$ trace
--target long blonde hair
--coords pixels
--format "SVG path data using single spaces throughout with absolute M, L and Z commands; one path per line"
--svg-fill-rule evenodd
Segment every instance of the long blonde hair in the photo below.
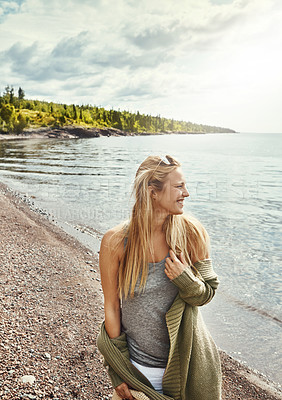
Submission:
M 165 182 L 169 173 L 173 171 L 181 165 L 177 160 L 167 155 L 165 159 L 155 156 L 148 156 L 139 167 L 136 173 L 133 190 L 135 197 L 135 203 L 133 207 L 131 217 L 129 221 L 121 225 L 119 231 L 115 237 L 118 238 L 114 247 L 116 248 L 120 245 L 120 241 L 126 241 L 118 272 L 118 285 L 120 297 L 134 296 L 134 290 L 139 276 L 140 278 L 139 289 L 144 289 L 148 273 L 149 252 L 152 239 L 153 205 L 152 198 L 149 186 L 156 191 L 162 191 Z M 195 260 L 199 260 L 199 254 L 202 254 L 209 245 L 209 238 L 207 233 L 198 220 L 191 216 L 183 215 L 168 215 L 164 223 L 163 228 L 168 246 L 178 255 L 182 252 L 188 265 L 192 265 L 191 259 Z M 193 267 L 196 276 L 197 270 Z

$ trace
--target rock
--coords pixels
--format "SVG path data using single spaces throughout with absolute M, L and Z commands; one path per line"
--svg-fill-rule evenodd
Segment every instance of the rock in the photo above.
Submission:
M 32 385 L 35 381 L 36 380 L 35 376 L 31 375 L 26 375 L 22 376 L 20 379 L 19 377 L 20 382 L 24 383 L 28 383 Z
M 44 358 L 49 359 L 47 360 L 51 360 L 51 355 L 49 353 L 45 352 L 44 354 Z
M 24 394 L 23 396 L 31 400 L 36 400 L 37 399 L 36 395 L 28 394 Z

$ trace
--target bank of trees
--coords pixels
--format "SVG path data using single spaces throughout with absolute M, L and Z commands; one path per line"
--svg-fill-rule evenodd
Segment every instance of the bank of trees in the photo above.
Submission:
M 190 122 L 178 121 L 171 119 L 137 113 L 132 113 L 128 111 L 112 110 L 106 110 L 106 108 L 89 105 L 71 105 L 35 100 L 30 100 L 25 98 L 25 92 L 20 86 L 16 94 L 13 87 L 7 86 L 0 98 L 0 125 L 2 132 L 20 132 L 24 129 L 31 126 L 36 127 L 74 125 L 80 125 L 92 127 L 113 127 L 128 132 L 144 133 L 171 132 L 179 131 L 188 132 L 226 132 L 231 131 L 227 129 L 204 125 L 194 124 Z

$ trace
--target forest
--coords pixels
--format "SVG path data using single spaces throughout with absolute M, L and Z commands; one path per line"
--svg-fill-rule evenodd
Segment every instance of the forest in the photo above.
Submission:
M 56 128 L 68 125 L 88 127 L 91 128 L 115 128 L 128 133 L 145 134 L 185 132 L 190 133 L 224 133 L 235 132 L 230 129 L 198 124 L 161 117 L 142 114 L 137 111 L 136 113 L 111 109 L 108 110 L 104 108 L 91 105 L 60 104 L 51 102 L 36 100 L 26 99 L 25 92 L 20 86 L 16 94 L 13 86 L 6 86 L 4 91 L 0 97 L 0 133 L 11 133 L 15 134 L 20 133 L 24 130 L 29 128 L 52 127 Z

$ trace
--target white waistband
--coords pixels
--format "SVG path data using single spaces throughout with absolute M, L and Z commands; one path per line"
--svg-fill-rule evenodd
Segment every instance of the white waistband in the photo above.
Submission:
M 149 367 L 141 365 L 131 359 L 131 363 L 150 381 L 154 388 L 154 389 L 160 393 L 162 393 L 162 381 L 165 370 L 165 368 L 161 368 Z

